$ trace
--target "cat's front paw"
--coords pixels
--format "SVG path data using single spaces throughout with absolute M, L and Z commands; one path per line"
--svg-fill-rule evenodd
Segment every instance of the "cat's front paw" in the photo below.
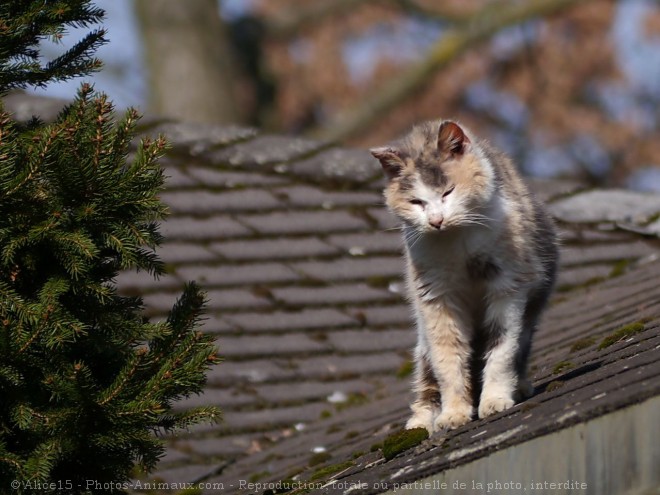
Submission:
M 434 414 L 432 408 L 419 408 L 417 409 L 413 408 L 414 412 L 412 416 L 408 420 L 405 427 L 407 429 L 421 428 L 425 428 L 431 435 L 433 432 L 433 418 Z
M 505 395 L 499 396 L 486 396 L 481 398 L 478 410 L 478 414 L 479 418 L 484 418 L 505 410 L 513 406 L 515 402 L 513 398 Z
M 451 429 L 455 429 L 471 421 L 473 414 L 473 408 L 469 405 L 451 408 L 443 408 L 441 414 L 436 419 L 434 424 L 435 431 Z

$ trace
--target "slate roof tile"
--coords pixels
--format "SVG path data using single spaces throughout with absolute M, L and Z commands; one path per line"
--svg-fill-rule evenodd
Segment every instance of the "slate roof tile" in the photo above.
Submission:
M 329 343 L 336 351 L 342 353 L 397 351 L 404 349 L 413 349 L 415 342 L 415 333 L 407 330 L 400 329 L 398 330 L 382 330 L 378 331 L 362 330 L 357 330 L 334 332 L 328 334 Z
M 171 165 L 168 166 L 167 161 L 163 164 L 164 170 L 164 174 L 169 188 L 174 189 L 184 188 L 188 187 L 199 186 L 200 184 L 199 180 L 190 176 L 184 169 Z
M 189 265 L 178 267 L 175 272 L 182 280 L 196 280 L 208 287 L 247 285 L 274 282 L 291 282 L 302 278 L 296 272 L 283 263 L 266 262 L 244 265 L 228 265 L 224 264 L 215 266 L 201 265 Z
M 168 122 L 143 130 L 151 135 L 161 134 L 166 135 L 171 142 L 175 149 L 183 149 L 194 156 L 198 155 L 209 150 L 235 143 L 251 138 L 257 135 L 257 130 L 250 128 L 230 125 L 224 126 L 217 126 L 205 124 L 189 123 Z
M 217 254 L 210 250 L 206 247 L 192 242 L 168 242 L 157 249 L 157 253 L 163 262 L 172 264 L 181 263 L 191 263 L 211 261 L 218 258 Z
M 301 208 L 322 208 L 328 210 L 338 207 L 355 206 L 366 206 L 383 205 L 383 200 L 382 195 L 373 192 L 357 191 L 329 191 L 306 185 L 294 185 L 286 187 L 273 189 L 274 194 L 291 206 Z
M 204 218 L 198 218 L 190 216 L 177 216 L 169 219 L 162 225 L 161 232 L 167 239 L 185 241 L 195 241 L 199 242 L 221 238 L 226 238 L 249 235 L 252 233 L 252 230 L 233 219 L 227 216 L 216 216 Z
M 272 302 L 266 298 L 255 294 L 253 291 L 244 289 L 212 289 L 207 291 L 207 300 L 208 298 L 207 308 L 212 312 L 234 311 L 250 309 L 261 309 L 272 306 Z
M 348 179 L 351 183 L 367 183 L 380 177 L 381 172 L 380 167 L 372 158 L 368 150 L 358 150 L 333 148 L 321 152 L 309 158 L 300 160 L 288 166 L 288 171 L 298 177 L 303 177 L 312 181 L 324 183 L 344 182 Z
M 379 208 L 370 208 L 365 211 L 375 222 L 379 230 L 383 230 L 387 231 L 389 230 L 398 231 L 400 226 L 395 219 L 383 206 Z
M 379 374 L 393 375 L 405 360 L 399 353 L 391 352 L 372 354 L 359 353 L 348 355 L 339 355 L 339 354 L 323 356 L 316 359 L 301 359 L 296 362 L 296 369 L 300 376 L 313 377 L 318 379 L 337 380 Z
M 397 295 L 383 289 L 375 288 L 363 283 L 355 283 L 353 284 L 334 284 L 328 287 L 285 287 L 272 289 L 272 295 L 276 300 L 288 305 L 308 305 L 312 306 L 333 304 L 334 305 L 343 305 L 353 303 L 385 302 L 389 300 L 398 299 Z
M 657 252 L 657 249 L 647 243 L 640 240 L 636 242 L 622 242 L 602 244 L 593 246 L 567 247 L 562 250 L 561 257 L 561 262 L 562 266 L 583 266 L 586 264 L 594 264 L 600 262 L 607 262 L 630 259 L 637 259 Z
M 295 270 L 308 276 L 315 279 L 324 280 L 333 282 L 351 280 L 364 280 L 370 277 L 394 277 L 398 276 L 402 273 L 403 265 L 400 257 L 365 257 L 345 258 L 329 261 L 308 261 L 296 263 L 291 263 L 291 267 Z
M 260 234 L 265 235 L 310 234 L 322 234 L 329 232 L 365 230 L 368 226 L 365 221 L 346 211 L 297 211 L 293 212 L 277 212 L 261 214 L 242 215 L 237 217 L 242 223 L 249 226 Z
M 222 350 L 222 354 L 227 358 L 232 358 L 233 356 L 248 357 L 269 357 L 275 355 L 281 356 L 294 355 L 307 355 L 330 350 L 331 346 L 327 343 L 322 341 L 313 340 L 307 336 L 302 336 L 294 334 L 272 336 L 268 335 L 233 337 L 220 339 L 218 343 Z
M 403 243 L 399 232 L 380 232 L 378 235 L 362 233 L 332 235 L 325 238 L 329 244 L 342 248 L 344 252 L 353 256 L 357 256 L 371 254 L 380 254 L 399 255 L 402 251 Z
M 298 237 L 294 238 L 257 239 L 232 241 L 212 243 L 208 246 L 210 250 L 217 253 L 230 260 L 240 261 L 251 260 L 269 260 L 290 259 L 314 257 L 323 257 L 340 254 L 340 250 L 329 243 L 317 237 Z
M 567 288 L 570 289 L 576 286 L 585 285 L 605 279 L 612 273 L 613 268 L 611 264 L 604 263 L 594 265 L 578 266 L 574 268 L 562 270 L 558 273 L 556 284 L 557 290 L 562 291 Z
M 260 399 L 254 390 L 248 387 L 225 387 L 219 388 L 209 387 L 200 394 L 191 396 L 175 404 L 173 409 L 180 411 L 195 407 L 201 407 L 207 405 L 216 405 L 225 408 L 236 409 L 255 408 L 259 406 L 263 407 L 263 400 Z
M 213 189 L 220 187 L 231 189 L 240 189 L 246 187 L 266 186 L 283 185 L 289 182 L 285 177 L 280 177 L 271 175 L 252 173 L 218 170 L 204 166 L 197 166 L 189 164 L 186 170 L 188 176 L 193 178 L 205 187 Z M 170 188 L 173 184 L 169 181 L 168 182 Z M 167 167 L 166 174 L 171 170 Z
M 213 368 L 207 373 L 207 382 L 209 387 L 228 387 L 238 383 L 258 384 L 262 383 L 293 380 L 298 376 L 298 372 L 292 367 L 291 363 L 285 361 L 279 357 L 275 359 L 271 358 L 246 359 L 240 360 L 240 357 L 232 360 L 224 360 L 220 365 Z M 218 347 L 222 348 L 222 342 L 218 342 Z
M 299 311 L 280 311 L 265 313 L 251 313 L 233 314 L 226 316 L 227 320 L 248 332 L 276 332 L 280 333 L 314 329 L 322 329 L 340 326 L 350 326 L 356 324 L 356 320 L 338 309 L 328 308 L 326 309 L 310 309 Z
M 633 222 L 643 222 L 657 213 L 660 208 L 660 195 L 621 190 L 593 190 L 564 198 L 552 203 L 550 209 L 560 221 L 583 223 L 632 221 Z
M 258 169 L 264 166 L 288 162 L 306 155 L 316 150 L 322 149 L 324 143 L 298 138 L 290 138 L 282 136 L 268 135 L 261 135 L 252 140 L 205 154 L 205 158 L 212 164 L 224 164 L 249 169 Z
M 327 403 L 329 408 L 333 404 L 339 404 L 343 403 L 342 398 L 347 398 L 349 394 L 367 394 L 374 390 L 375 386 L 362 380 L 348 380 L 350 381 L 334 382 L 302 381 L 295 388 L 288 384 L 267 385 L 260 388 L 259 395 L 265 399 L 270 404 L 285 403 L 293 401 L 300 401 L 319 400 Z M 332 403 L 330 399 L 336 400 Z
M 220 459 L 244 456 L 249 452 L 253 442 L 254 442 L 253 435 L 238 435 L 225 438 L 189 439 L 179 442 L 169 450 L 180 452 L 178 449 L 189 452 L 195 452 L 195 454 L 206 459 L 211 458 Z
M 291 427 L 297 423 L 314 421 L 320 418 L 323 411 L 328 407 L 324 402 L 313 402 L 302 405 L 276 408 L 264 408 L 260 410 L 252 411 L 228 411 L 223 414 L 224 419 L 223 423 L 219 426 L 219 431 L 267 431 L 272 429 L 284 427 L 284 428 Z
M 359 307 L 347 308 L 346 311 L 362 320 L 365 325 L 369 327 L 391 327 L 395 325 L 402 325 L 406 327 L 410 327 L 412 320 L 412 312 L 408 305 L 398 301 L 398 304 L 392 304 L 385 307 L 378 306 L 364 307 Z
M 184 483 L 180 480 L 188 480 L 195 481 L 204 478 L 213 473 L 215 469 L 206 464 L 191 463 L 182 466 L 161 470 L 160 469 L 156 478 L 159 482 L 171 483 L 173 484 Z M 177 486 L 186 486 L 184 484 Z M 145 484 L 149 481 L 145 480 Z
M 247 190 L 224 191 L 220 192 L 198 191 L 193 195 L 184 191 L 180 191 L 162 194 L 161 199 L 169 206 L 171 211 L 178 214 L 184 214 L 204 216 L 214 213 L 222 213 L 238 211 L 252 211 L 267 210 L 282 207 L 283 203 L 272 194 L 261 189 L 245 189 Z

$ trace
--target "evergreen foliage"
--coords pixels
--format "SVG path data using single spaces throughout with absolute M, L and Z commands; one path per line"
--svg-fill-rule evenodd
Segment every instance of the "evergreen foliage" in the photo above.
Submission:
M 0 2 L 0 97 L 12 89 L 34 86 L 45 86 L 50 80 L 63 80 L 87 74 L 100 68 L 102 63 L 92 55 L 105 42 L 103 29 L 94 29 L 71 48 L 53 60 L 43 65 L 39 59 L 40 53 L 37 46 L 41 40 L 48 39 L 58 42 L 66 32 L 66 27 L 87 27 L 100 21 L 104 14 L 103 10 L 89 5 L 89 0 L 47 0 L 13 0 Z
M 122 483 L 130 478 L 135 463 L 147 471 L 154 467 L 165 448 L 155 434 L 206 420 L 216 420 L 219 414 L 215 408 L 207 407 L 173 413 L 172 402 L 202 390 L 207 368 L 218 361 L 211 337 L 197 330 L 206 296 L 193 282 L 187 285 L 165 322 L 151 323 L 144 317 L 141 298 L 119 295 L 115 281 L 120 270 L 144 270 L 158 277 L 165 269 L 153 250 L 162 240 L 157 223 L 167 211 L 157 196 L 163 185 L 163 173 L 157 162 L 167 147 L 165 139 L 142 140 L 129 160 L 129 153 L 139 115 L 131 109 L 117 122 L 110 102 L 84 84 L 74 102 L 63 110 L 55 122 L 46 126 L 37 120 L 20 125 L 0 107 L 0 493 L 8 492 L 12 479 L 22 483 L 16 493 L 122 493 Z M 66 22 L 82 24 L 101 15 L 86 2 L 11 1 L 0 6 L 0 29 L 10 32 L 0 38 L 0 94 L 13 87 L 66 77 L 85 65 L 90 50 L 81 50 L 57 73 L 10 61 L 33 55 L 26 43 L 43 29 L 58 33 L 57 20 L 45 12 L 43 25 L 7 23 L 7 11 L 25 9 L 25 19 L 41 18 L 35 7 L 72 6 Z M 108 489 L 87 485 L 91 479 Z

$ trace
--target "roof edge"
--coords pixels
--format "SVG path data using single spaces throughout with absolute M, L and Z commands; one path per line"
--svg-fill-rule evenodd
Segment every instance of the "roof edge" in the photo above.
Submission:
M 603 495 L 655 493 L 660 484 L 660 473 L 652 461 L 660 456 L 660 434 L 656 426 L 660 409 L 660 397 L 656 396 L 645 401 L 501 450 L 463 465 L 418 480 L 397 485 L 392 481 L 382 488 L 386 494 L 420 494 L 432 489 L 446 494 L 485 493 L 517 493 L 524 491 L 543 493 L 598 493 Z

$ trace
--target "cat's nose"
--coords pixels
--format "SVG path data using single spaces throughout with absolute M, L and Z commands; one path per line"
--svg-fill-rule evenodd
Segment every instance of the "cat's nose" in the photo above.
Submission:
M 441 216 L 435 216 L 429 218 L 429 224 L 436 229 L 440 229 L 444 220 L 445 219 Z

